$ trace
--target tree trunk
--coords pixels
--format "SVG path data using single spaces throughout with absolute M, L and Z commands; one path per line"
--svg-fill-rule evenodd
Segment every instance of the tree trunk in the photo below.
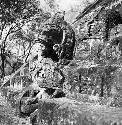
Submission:
M 101 80 L 101 90 L 100 97 L 103 97 L 104 95 L 104 86 L 105 78 L 104 77 L 106 76 L 102 75 Z
M 4 71 L 5 65 L 5 58 L 6 58 L 4 53 L 5 49 L 3 48 L 1 48 L 1 55 L 2 67 L 1 65 L 2 69 L 2 77 L 4 80 L 5 73 L 5 69 Z

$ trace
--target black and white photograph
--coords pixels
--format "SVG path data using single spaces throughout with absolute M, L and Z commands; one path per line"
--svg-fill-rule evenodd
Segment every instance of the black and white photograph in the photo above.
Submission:
M 0 0 L 0 125 L 122 125 L 122 42 L 122 0 Z

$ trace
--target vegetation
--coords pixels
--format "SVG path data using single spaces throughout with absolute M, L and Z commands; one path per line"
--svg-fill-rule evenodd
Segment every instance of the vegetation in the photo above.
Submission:
M 13 68 L 14 68 L 14 62 L 15 64 L 18 60 L 23 60 L 23 57 L 26 61 L 28 57 L 28 56 L 30 53 L 31 48 L 34 42 L 36 30 L 35 25 L 37 26 L 37 22 L 39 28 L 39 24 L 49 18 L 49 14 L 45 14 L 39 6 L 39 2 L 34 0 L 18 0 L 20 1 L 16 0 L 3 0 L 1 1 L 0 10 L 0 37 L 1 63 L 1 76 L 3 79 L 6 74 L 5 73 L 5 67 L 6 63 L 10 63 L 8 64 Z M 10 62 L 7 58 L 8 55 L 12 57 L 14 61 L 12 62 Z M 15 48 L 19 47 L 18 50 L 15 49 Z M 20 51 L 21 48 L 23 52 L 19 52 Z M 14 48 L 14 52 L 12 49 Z M 18 54 L 17 52 L 15 51 L 18 51 Z M 11 70 L 13 71 L 15 69 Z M 35 23 L 36 20 L 36 25 Z M 8 53 L 7 55 L 5 54 Z

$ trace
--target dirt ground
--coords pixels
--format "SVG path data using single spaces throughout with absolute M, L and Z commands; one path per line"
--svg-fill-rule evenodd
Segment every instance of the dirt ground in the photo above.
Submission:
M 7 102 L 5 98 L 1 96 L 1 93 L 0 95 L 0 125 L 31 125 L 29 123 L 29 119 L 19 118 L 16 114 L 16 109 L 10 107 L 12 106 Z
M 104 125 L 100 123 L 102 122 L 100 121 L 104 121 L 102 120 L 109 122 L 107 121 L 111 121 L 110 125 L 111 124 L 114 125 L 114 122 L 118 124 L 118 123 L 122 123 L 122 108 L 112 107 L 111 107 L 107 105 L 101 105 L 97 103 L 90 103 L 86 101 L 85 103 L 85 99 L 83 102 L 83 99 L 79 100 L 74 99 L 72 98 L 73 99 L 68 99 L 68 102 L 66 98 L 62 99 L 60 99 L 61 102 L 72 105 L 72 107 L 76 107 L 81 115 L 83 115 L 83 111 L 84 113 L 89 112 L 89 114 L 93 114 L 91 115 L 93 119 L 98 120 L 98 125 Z M 0 95 L 0 125 L 30 125 L 29 118 L 22 118 L 18 117 L 16 112 L 16 108 L 12 108 L 10 104 L 11 103 L 8 103 L 4 97 Z M 113 120 L 113 124 L 112 122 Z

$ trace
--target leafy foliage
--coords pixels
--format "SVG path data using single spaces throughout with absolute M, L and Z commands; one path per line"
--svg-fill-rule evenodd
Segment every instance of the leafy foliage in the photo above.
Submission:
M 41 10 L 40 8 L 40 11 L 38 7 L 39 3 L 37 1 L 33 0 L 1 0 L 0 11 L 1 18 L 0 16 L 0 18 L 1 22 L 5 22 L 9 24 L 13 23 L 14 22 L 16 21 L 14 20 L 21 19 L 27 19 L 29 18 L 38 12 L 38 14 Z
M 44 13 L 40 7 L 39 6 L 39 1 L 33 0 L 1 0 L 0 9 L 0 37 L 1 51 L 1 55 L 2 63 L 1 63 L 3 78 L 5 74 L 4 72 L 5 64 L 5 60 L 4 56 L 7 49 L 10 51 L 13 50 L 14 47 L 19 46 L 23 47 L 23 54 L 21 57 L 25 56 L 25 59 L 26 61 L 30 53 L 30 51 L 35 39 L 35 35 L 38 31 L 36 32 L 36 27 L 39 26 L 37 27 L 41 26 L 39 24 L 48 19 L 50 15 L 48 13 Z M 33 25 L 35 20 L 37 20 L 39 21 L 35 23 L 35 26 Z M 16 55 L 13 56 L 16 56 L 18 59 L 17 54 L 17 52 Z M 22 29 L 26 29 L 26 33 L 25 30 Z M 27 24 L 32 24 L 30 25 Z M 29 31 L 30 30 L 32 31 Z

